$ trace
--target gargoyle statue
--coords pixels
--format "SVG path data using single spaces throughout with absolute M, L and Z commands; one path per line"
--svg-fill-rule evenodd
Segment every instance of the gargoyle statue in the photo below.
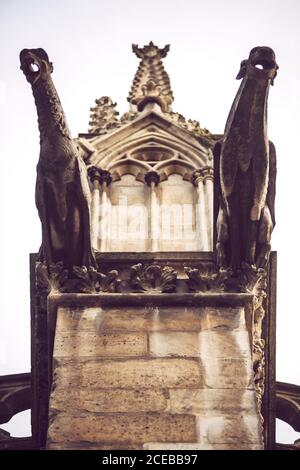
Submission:
M 40 135 L 40 154 L 37 166 L 36 197 L 36 204 L 42 226 L 42 244 L 40 252 L 40 260 L 49 265 L 63 262 L 63 266 L 71 272 L 74 266 L 97 266 L 91 246 L 90 235 L 90 193 L 87 180 L 85 166 L 71 137 L 63 110 L 58 95 L 51 78 L 53 67 L 46 52 L 40 49 L 23 49 L 20 54 L 21 69 L 31 85 L 37 110 Z
M 244 263 L 258 267 L 265 267 L 269 257 L 271 234 L 275 224 L 274 202 L 275 198 L 276 162 L 275 146 L 267 139 L 267 104 L 269 88 L 276 76 L 278 67 L 273 50 L 268 47 L 255 47 L 250 53 L 248 60 L 242 61 L 241 66 L 237 79 L 243 79 L 229 113 L 222 142 L 217 144 L 214 150 L 216 186 L 215 202 L 217 207 L 216 214 L 217 237 L 216 244 L 217 262 L 219 267 L 231 267 L 235 272 Z

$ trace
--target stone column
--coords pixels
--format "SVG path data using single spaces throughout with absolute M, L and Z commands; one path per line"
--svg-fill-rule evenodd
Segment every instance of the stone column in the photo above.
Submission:
M 101 190 L 100 183 L 100 179 L 101 169 L 94 166 L 88 168 L 88 175 L 92 184 L 92 191 L 91 214 L 91 241 L 93 249 L 99 249 L 98 242 L 99 223 L 100 207 Z
M 89 167 L 88 172 L 89 177 L 92 184 L 92 194 L 91 217 L 91 241 L 93 248 L 105 252 L 107 235 L 105 227 L 105 218 L 107 215 L 107 187 L 111 181 L 111 177 L 109 172 L 93 166 L 94 167 Z M 100 244 L 99 240 L 100 237 Z
M 198 169 L 193 172 L 192 179 L 193 183 L 197 189 L 198 198 L 197 205 L 196 220 L 197 234 L 199 242 L 198 247 L 200 251 L 210 251 L 209 235 L 209 231 L 208 224 L 209 224 L 208 215 L 206 209 L 207 204 L 206 199 L 204 188 L 204 180 L 203 176 L 202 169 Z
M 105 170 L 101 170 L 100 178 L 101 190 L 102 188 L 101 195 L 101 210 L 100 233 L 100 240 L 101 238 L 100 247 L 100 251 L 104 253 L 107 249 L 108 229 L 108 209 L 109 211 L 108 202 L 108 194 L 107 189 L 112 180 L 110 172 Z
M 150 226 L 151 248 L 152 252 L 158 251 L 159 247 L 160 219 L 159 218 L 159 205 L 157 197 L 156 188 L 160 180 L 160 177 L 158 173 L 154 171 L 149 171 L 145 176 L 145 181 L 150 188 Z
M 209 251 L 213 251 L 213 194 L 214 190 L 213 186 L 214 176 L 214 171 L 212 167 L 208 166 L 204 168 L 203 167 L 202 172 L 203 176 L 204 188 L 206 203 L 206 210 L 208 221 L 208 247 Z

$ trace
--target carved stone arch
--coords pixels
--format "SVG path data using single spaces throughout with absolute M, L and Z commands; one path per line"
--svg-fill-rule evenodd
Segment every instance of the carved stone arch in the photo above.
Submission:
M 176 140 L 174 137 L 165 133 L 163 134 L 156 132 L 133 136 L 124 141 L 116 142 L 99 153 L 97 158 L 95 154 L 93 164 L 101 166 L 103 168 L 108 169 L 109 165 L 117 161 L 124 160 L 124 155 L 131 155 L 140 149 L 153 147 L 155 149 L 160 147 L 176 155 L 179 160 L 189 162 L 196 169 L 207 165 L 211 157 L 207 149 L 203 149 L 203 152 L 184 142 Z
M 191 163 L 175 158 L 174 159 L 161 162 L 154 166 L 154 170 L 160 175 L 160 182 L 168 179 L 169 175 L 174 174 L 180 174 L 184 180 L 191 182 L 192 178 L 193 171 L 195 170 L 194 166 Z
M 148 145 L 142 144 L 128 152 L 129 157 L 135 160 L 149 162 L 156 162 L 158 163 L 162 161 L 169 161 L 177 157 L 178 152 L 168 146 L 155 143 L 152 142 Z
M 124 174 L 130 174 L 134 176 L 136 180 L 144 183 L 145 174 L 153 168 L 145 162 L 143 162 L 131 158 L 127 158 L 122 160 L 117 161 L 108 166 L 108 170 L 110 171 L 113 182 L 121 179 Z

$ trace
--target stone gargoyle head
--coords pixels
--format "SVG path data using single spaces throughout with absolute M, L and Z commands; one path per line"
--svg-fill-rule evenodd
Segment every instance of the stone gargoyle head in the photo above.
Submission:
M 241 63 L 239 72 L 236 78 L 238 79 L 245 78 L 249 78 L 253 79 L 266 81 L 270 80 L 272 85 L 274 84 L 274 80 L 277 74 L 278 66 L 276 62 L 275 54 L 273 50 L 269 47 L 263 46 L 259 46 L 252 49 L 247 60 L 243 60 Z
M 20 67 L 26 77 L 27 81 L 33 85 L 39 80 L 46 80 L 53 71 L 53 65 L 51 61 L 50 63 L 47 53 L 41 48 L 36 49 L 23 49 L 20 53 L 20 61 L 21 65 Z

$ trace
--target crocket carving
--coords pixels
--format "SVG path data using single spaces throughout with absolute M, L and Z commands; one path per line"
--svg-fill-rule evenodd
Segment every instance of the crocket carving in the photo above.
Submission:
M 40 154 L 37 166 L 36 197 L 36 203 L 42 226 L 42 244 L 39 257 L 49 265 L 62 262 L 65 268 L 72 270 L 73 266 L 96 266 L 90 239 L 90 195 L 87 180 L 85 166 L 71 137 L 63 110 L 58 95 L 51 78 L 53 67 L 46 52 L 42 49 L 23 49 L 20 54 L 21 69 L 31 85 L 37 110 L 40 135 Z
M 267 132 L 267 103 L 270 84 L 273 84 L 278 68 L 273 50 L 268 47 L 255 47 L 250 53 L 248 60 L 242 61 L 241 66 L 237 79 L 243 79 L 229 113 L 222 142 L 216 145 L 214 153 L 217 193 L 216 202 L 218 206 L 216 251 L 218 265 L 222 267 L 229 266 L 235 270 L 239 269 L 243 262 L 263 268 L 267 262 L 270 250 L 271 234 L 275 224 L 274 202 L 275 198 L 276 156 L 274 145 L 268 141 Z

